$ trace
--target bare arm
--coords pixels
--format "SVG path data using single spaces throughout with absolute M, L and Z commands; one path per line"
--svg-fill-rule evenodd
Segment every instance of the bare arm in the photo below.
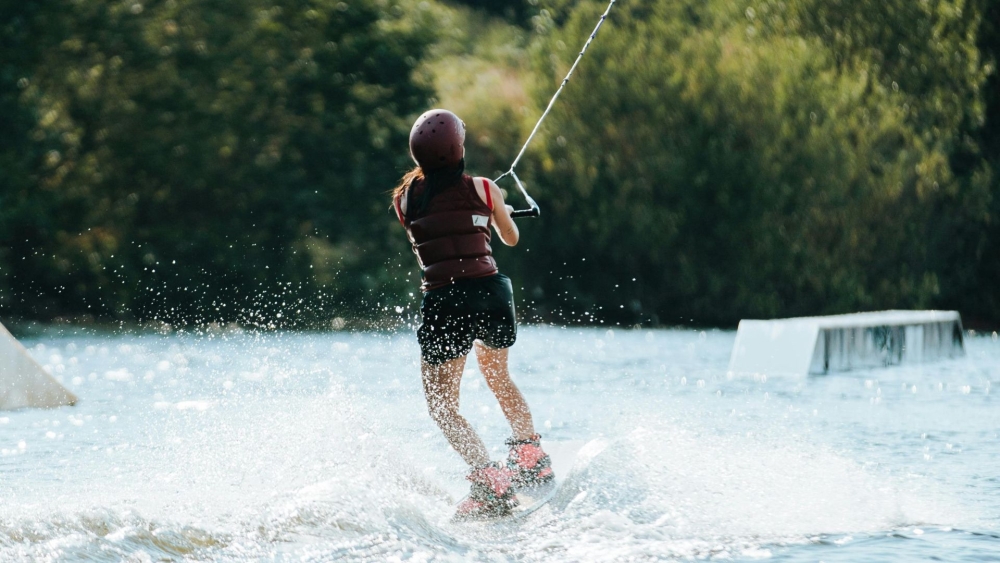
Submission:
M 502 191 L 493 181 L 487 179 L 488 184 L 493 205 L 492 220 L 495 231 L 503 243 L 509 246 L 515 246 L 519 240 L 519 230 L 510 215 L 513 207 L 505 204 Z M 482 191 L 482 182 L 481 180 L 476 184 L 481 197 L 485 200 L 485 192 Z

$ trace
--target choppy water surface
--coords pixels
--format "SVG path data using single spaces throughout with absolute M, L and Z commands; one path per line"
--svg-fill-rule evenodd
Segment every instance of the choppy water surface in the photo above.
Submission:
M 805 378 L 726 376 L 733 332 L 524 328 L 512 354 L 512 368 L 546 441 L 588 443 L 550 507 L 519 523 L 452 524 L 452 507 L 465 492 L 462 464 L 427 417 L 419 383 L 416 346 L 412 334 L 248 334 L 49 337 L 25 341 L 31 352 L 83 399 L 76 408 L 0 413 L 0 559 L 73 561 L 168 560 L 254 561 L 261 560 L 358 561 L 409 560 L 635 561 L 680 559 L 832 561 L 943 559 L 975 561 L 1000 560 L 1000 345 L 991 336 L 968 338 L 966 359 L 926 365 Z M 463 411 L 501 458 L 508 427 L 471 361 L 463 386 Z

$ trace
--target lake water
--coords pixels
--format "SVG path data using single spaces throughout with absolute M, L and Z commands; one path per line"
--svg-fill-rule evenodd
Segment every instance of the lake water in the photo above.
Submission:
M 75 561 L 472 561 L 651 561 L 679 559 L 813 561 L 1000 561 L 1000 343 L 991 335 L 966 338 L 967 357 L 938 363 L 815 377 L 732 377 L 726 371 L 734 332 L 524 327 L 512 352 L 512 372 L 531 406 L 544 445 L 586 444 L 549 507 L 520 522 L 451 524 L 454 505 L 467 492 L 463 465 L 428 418 L 421 393 L 415 340 L 411 333 L 88 335 L 52 336 L 25 340 L 31 354 L 82 398 L 77 407 L 0 413 L 0 560 Z M 509 429 L 472 361 L 463 384 L 462 409 L 500 459 Z

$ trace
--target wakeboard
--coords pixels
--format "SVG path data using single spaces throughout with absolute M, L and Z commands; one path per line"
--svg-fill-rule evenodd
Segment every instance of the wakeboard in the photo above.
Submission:
M 554 479 L 548 483 L 518 490 L 515 495 L 518 501 L 518 505 L 512 509 L 510 514 L 504 517 L 510 519 L 516 519 L 523 518 L 536 511 L 552 500 L 558 490 L 559 479 Z
M 551 460 L 555 478 L 547 483 L 530 487 L 522 487 L 515 492 L 518 503 L 509 513 L 493 516 L 481 516 L 473 518 L 456 516 L 451 519 L 455 522 L 481 522 L 523 519 L 543 507 L 556 497 L 561 485 L 574 466 L 576 455 L 585 443 L 574 441 L 572 442 L 558 442 L 544 443 L 543 445 Z M 462 501 L 469 498 L 465 496 Z

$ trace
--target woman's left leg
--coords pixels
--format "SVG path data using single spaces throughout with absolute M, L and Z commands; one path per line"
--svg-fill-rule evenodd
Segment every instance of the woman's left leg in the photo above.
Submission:
M 482 441 L 465 418 L 459 414 L 459 396 L 461 380 L 467 356 L 463 356 L 436 365 L 423 361 L 421 368 L 424 391 L 430 415 L 444 433 L 447 440 L 468 464 L 474 468 L 482 466 L 489 462 L 489 455 Z
M 504 414 L 511 426 L 514 438 L 518 440 L 527 440 L 535 435 L 532 417 L 528 406 L 523 396 L 510 377 L 508 366 L 508 348 L 498 349 L 492 349 L 477 341 L 475 347 L 477 360 L 481 371 L 489 387 L 496 397 Z
M 456 517 L 460 519 L 488 516 L 501 516 L 510 513 L 511 508 L 518 505 L 513 492 L 513 478 L 510 470 L 496 463 L 490 463 L 486 448 L 467 420 L 459 414 L 459 391 L 466 355 L 437 365 L 422 361 L 422 372 L 425 393 L 431 416 L 441 429 L 452 446 L 473 469 L 466 478 L 472 483 L 469 496 L 460 503 L 456 510 Z

